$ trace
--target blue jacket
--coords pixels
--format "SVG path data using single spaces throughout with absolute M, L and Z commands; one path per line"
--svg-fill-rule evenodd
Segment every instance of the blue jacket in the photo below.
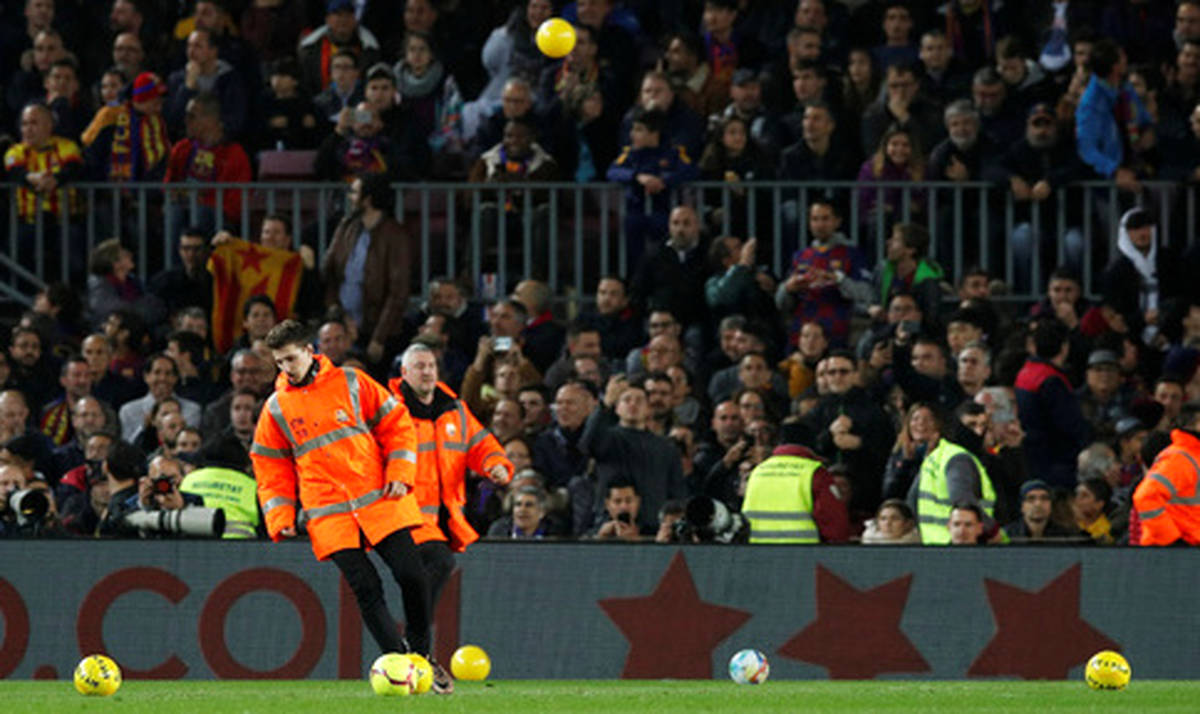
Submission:
M 1124 92 L 1131 100 L 1136 114 L 1136 122 L 1139 127 L 1151 126 L 1154 122 L 1129 83 L 1125 83 L 1119 90 L 1093 74 L 1076 110 L 1076 134 L 1077 150 L 1082 161 L 1103 177 L 1111 178 L 1124 161 L 1121 131 L 1114 113 L 1120 92 Z
M 607 180 L 625 185 L 626 208 L 627 212 L 642 213 L 648 195 L 643 187 L 636 180 L 637 175 L 645 173 L 657 176 L 666 184 L 666 189 L 650 198 L 653 212 L 666 214 L 669 210 L 671 190 L 686 181 L 694 180 L 699 173 L 689 158 L 685 149 L 680 146 L 664 146 L 636 149 L 626 145 L 607 171 Z

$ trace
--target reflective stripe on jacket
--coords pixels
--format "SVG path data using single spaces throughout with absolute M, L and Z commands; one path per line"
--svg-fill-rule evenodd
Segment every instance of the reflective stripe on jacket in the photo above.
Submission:
M 466 500 L 466 475 L 468 470 L 485 475 L 497 464 L 504 464 L 511 478 L 514 468 L 496 439 L 474 416 L 463 401 L 446 385 L 439 382 L 436 388 L 443 394 L 438 400 L 443 406 L 435 419 L 412 417 L 417 436 L 417 464 L 414 490 L 423 521 L 411 534 L 416 544 L 432 540 L 448 541 L 452 551 L 461 552 L 479 537 L 467 520 L 464 511 Z M 388 385 L 394 397 L 405 404 L 401 378 L 393 378 Z M 446 509 L 445 530 L 439 524 L 440 511 Z
M 1140 545 L 1169 545 L 1181 539 L 1192 545 L 1200 544 L 1200 494 L 1197 490 L 1200 479 L 1200 438 L 1190 432 L 1177 429 L 1171 432 L 1172 444 L 1162 451 L 1134 492 L 1133 504 L 1141 523 Z
M 922 462 L 918 476 L 918 493 L 917 514 L 922 544 L 947 544 L 951 541 L 948 523 L 953 505 L 949 492 L 949 482 L 946 472 L 947 463 L 957 455 L 964 454 L 973 460 L 980 477 L 979 491 L 982 495 L 977 503 L 988 517 L 992 517 L 995 500 L 995 493 L 989 476 L 980 461 L 966 449 L 942 438 L 938 445 Z
M 750 524 L 749 542 L 753 544 L 820 543 L 818 529 L 812 515 L 814 498 L 812 491 L 813 475 L 822 464 L 818 461 L 797 456 L 773 455 L 762 462 L 752 471 L 748 479 L 742 509 Z
M 322 355 L 314 356 L 320 366 L 312 383 L 302 386 L 290 385 L 285 374 L 279 374 L 275 391 L 260 414 L 251 451 L 266 527 L 273 540 L 280 540 L 280 531 L 305 518 L 315 556 L 322 560 L 338 550 L 361 547 L 360 531 L 372 545 L 395 531 L 421 523 L 415 496 L 410 492 L 399 500 L 384 500 L 382 490 L 387 483 L 399 481 L 413 487 L 416 461 L 416 435 L 406 407 L 366 374 L 351 368 L 338 368 Z M 297 495 L 304 512 L 297 512 Z

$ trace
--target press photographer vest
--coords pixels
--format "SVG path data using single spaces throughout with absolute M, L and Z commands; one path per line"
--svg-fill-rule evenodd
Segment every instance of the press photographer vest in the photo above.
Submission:
M 992 517 L 995 500 L 995 492 L 986 470 L 976 457 L 963 447 L 952 443 L 943 438 L 935 449 L 926 456 L 921 465 L 919 473 L 917 513 L 922 544 L 947 544 L 951 541 L 948 523 L 953 505 L 950 498 L 946 467 L 950 459 L 960 454 L 968 456 L 974 463 L 979 474 L 981 497 L 978 504 L 988 517 Z
M 753 470 L 748 478 L 742 512 L 750 524 L 749 543 L 754 544 L 819 543 L 819 533 L 812 515 L 813 503 L 812 486 L 814 474 L 821 464 L 816 460 L 790 455 L 774 455 L 763 461 Z
M 205 508 L 222 509 L 225 513 L 224 539 L 252 539 L 256 537 L 256 528 L 259 522 L 256 483 L 250 476 L 235 470 L 216 467 L 207 467 L 193 471 L 184 478 L 179 489 L 183 493 L 193 494 L 203 497 Z

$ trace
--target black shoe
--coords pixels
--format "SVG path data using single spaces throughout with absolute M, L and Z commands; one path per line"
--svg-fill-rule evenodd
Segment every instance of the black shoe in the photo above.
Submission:
M 433 683 L 431 689 L 436 694 L 451 694 L 454 690 L 454 682 L 451 676 L 431 654 L 428 659 L 433 670 Z

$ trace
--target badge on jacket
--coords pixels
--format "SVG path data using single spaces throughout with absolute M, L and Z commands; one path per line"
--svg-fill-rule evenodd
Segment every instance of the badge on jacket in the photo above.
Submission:
M 340 408 L 335 411 L 335 420 L 338 422 L 349 422 L 351 421 L 349 416 L 344 410 Z
M 445 429 L 448 438 L 455 438 L 457 431 L 456 426 L 450 422 L 446 422 Z

